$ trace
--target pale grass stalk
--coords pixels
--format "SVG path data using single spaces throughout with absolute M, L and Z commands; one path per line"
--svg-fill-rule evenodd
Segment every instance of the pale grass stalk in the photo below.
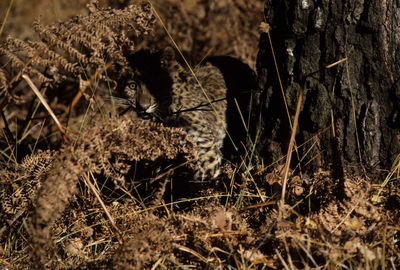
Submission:
M 43 120 L 40 130 L 39 134 L 35 141 L 35 143 L 32 149 L 32 153 L 34 153 L 36 149 L 38 142 L 39 142 L 40 134 L 42 134 L 43 129 L 45 125 L 45 122 L 47 121 Z
M 290 165 L 292 153 L 292 149 L 295 143 L 295 138 L 297 127 L 300 110 L 303 94 L 303 87 L 301 87 L 299 93 L 296 111 L 293 126 L 290 140 L 287 154 L 286 159 L 285 169 L 282 187 L 281 202 L 278 221 L 279 220 L 283 219 L 282 218 L 283 213 L 282 212 L 284 208 L 286 188 L 287 184 L 287 181 L 289 173 Z
M 47 102 L 44 98 L 43 96 L 27 74 L 22 74 L 22 77 L 27 83 L 28 84 L 39 99 L 40 101 L 46 109 L 55 122 L 62 135 L 65 136 L 65 132 L 63 127 L 56 116 L 55 115 L 53 111 L 50 107 Z
M 280 74 L 278 67 L 276 58 L 271 38 L 270 31 L 270 26 L 267 24 L 263 22 L 260 26 L 261 31 L 262 31 L 267 34 L 272 55 L 279 83 L 286 111 L 288 119 L 289 124 L 293 134 L 294 124 L 294 122 L 292 125 L 292 123 L 287 103 L 286 98 L 285 92 L 283 86 Z M 300 159 L 298 149 L 296 142 L 297 141 L 294 141 L 294 145 L 296 153 L 299 161 Z M 300 175 L 302 170 L 300 165 L 299 171 L 300 169 Z
M 202 58 L 200 61 L 194 68 L 195 69 L 201 65 L 204 61 L 211 53 L 214 49 L 215 48 L 210 48 Z
M 397 171 L 397 175 L 396 179 L 399 179 L 400 167 L 400 153 L 396 158 L 392 166 L 392 168 L 381 185 L 377 195 L 378 197 L 383 191 L 383 190 L 392 178 L 396 173 Z
M 206 258 L 199 253 L 195 251 L 194 250 L 187 247 L 183 246 L 179 244 L 174 243 L 173 245 L 178 249 L 182 251 L 190 254 L 202 261 L 202 262 L 207 263 L 209 262 L 209 259 Z
M 230 200 L 230 198 L 233 198 L 234 186 L 234 182 L 236 173 L 238 172 L 238 168 L 236 167 L 234 167 L 233 173 L 231 178 L 229 184 L 230 189 L 229 189 L 227 197 L 225 203 L 225 207 L 228 207 L 228 204 Z
M 310 142 L 328 130 L 329 130 L 330 126 L 329 126 L 327 127 L 326 127 L 321 130 L 306 141 L 302 143 L 302 144 L 298 146 L 299 149 L 303 147 Z M 286 155 L 285 155 L 283 156 L 282 156 L 268 165 L 259 170 L 258 173 L 263 173 L 264 171 L 277 164 L 284 159 L 285 159 Z M 293 149 L 292 153 L 294 151 Z
M 292 151 L 294 145 L 297 152 L 297 148 L 295 145 L 295 135 L 296 133 L 301 104 L 303 96 L 303 88 L 305 83 L 302 84 L 304 85 L 300 87 L 298 99 L 295 116 L 290 140 L 287 154 L 286 158 L 285 171 L 284 175 L 282 188 L 281 205 L 281 210 L 284 205 L 287 182 L 290 166 Z M 328 69 L 333 67 L 339 64 L 345 62 L 347 63 L 347 57 L 336 62 L 326 66 L 325 68 Z M 355 117 L 354 105 L 354 101 L 352 96 L 353 105 L 353 109 L 354 117 Z M 280 211 L 279 214 L 279 221 L 282 217 L 282 211 Z M 358 137 L 357 128 L 356 130 L 357 138 L 357 143 L 358 141 Z M 361 153 L 359 151 L 360 157 L 360 161 L 361 159 Z M 301 172 L 301 168 L 300 166 L 300 170 Z M 271 45 L 272 47 L 272 42 Z
M 61 116 L 60 119 L 63 120 L 70 112 L 76 105 L 82 96 L 85 92 L 88 87 L 92 85 L 92 84 L 97 78 L 100 74 L 107 71 L 107 69 L 111 67 L 113 63 L 109 63 L 104 66 L 104 69 L 96 70 L 96 71 L 91 77 L 91 78 L 85 81 L 84 82 L 83 87 L 81 87 L 76 95 L 73 100 L 71 104 Z
M 7 225 L 3 225 L 5 226 L 1 227 L 0 232 L 0 236 L 1 238 L 3 234 L 6 230 L 8 226 L 9 227 L 13 225 L 19 218 L 21 215 L 25 213 L 25 209 L 22 209 L 20 210 L 16 213 L 11 221 L 7 222 Z
M 114 234 L 119 244 L 122 244 L 122 240 L 120 236 L 120 231 L 116 224 L 114 220 L 103 201 L 102 200 L 95 187 L 88 177 L 87 174 L 83 173 L 86 172 L 80 163 L 78 158 L 75 154 L 73 147 L 74 146 L 70 146 L 70 151 L 72 155 L 72 156 L 81 170 L 81 174 L 84 179 L 85 183 L 90 189 L 93 193 L 101 206 L 112 226 L 114 230 Z
M 316 267 L 318 267 L 318 265 L 312 256 L 312 255 L 309 250 L 305 248 L 303 244 L 299 241 L 295 239 L 294 240 L 300 248 L 304 251 L 307 256 L 311 261 L 314 265 Z
M 346 57 L 333 63 L 326 66 L 326 67 L 324 68 L 329 69 L 335 66 L 347 61 L 349 59 Z
M 23 133 L 21 138 L 17 140 L 17 144 L 19 144 L 29 135 L 33 128 L 34 128 L 39 125 L 39 124 L 40 123 L 36 124 L 30 129 Z M 9 148 L 8 146 L 4 151 L 8 150 Z
M 14 0 L 11 0 L 7 9 L 6 13 L 4 17 L 3 22 L 0 28 L 0 35 L 1 35 L 3 31 L 7 20 L 12 7 L 13 3 Z
M 276 253 L 281 262 L 284 267 L 285 270 L 290 270 L 289 266 L 288 265 L 284 260 L 278 249 L 275 249 L 275 253 Z
M 5 156 L 8 160 L 12 160 L 16 165 L 17 163 L 17 157 L 15 156 L 14 149 L 8 139 L 8 136 L 6 136 L 5 131 L 6 130 L 2 129 L 1 130 L 3 134 L 2 134 L 4 138 L 5 139 L 8 146 L 7 149 L 10 149 L 10 155 L 7 155 L 6 152 L 8 150 L 0 150 L 0 153 Z
M 313 143 L 307 150 L 303 155 L 301 160 L 299 161 L 297 166 L 293 169 L 293 172 L 298 168 L 300 163 L 304 161 L 304 160 L 315 146 L 317 142 L 318 141 L 314 141 Z M 318 155 L 316 155 L 307 162 L 304 167 L 306 167 L 310 162 L 316 158 L 317 158 Z
M 357 204 L 352 207 L 352 208 L 341 221 L 330 233 L 332 234 L 348 219 L 353 211 L 357 208 L 359 204 Z
M 157 263 L 154 263 L 151 269 L 151 270 L 155 270 L 158 269 L 158 266 L 161 266 L 161 263 L 164 259 L 164 257 L 160 257 L 156 262 Z
M 357 143 L 357 147 L 360 163 L 363 167 L 362 162 L 361 149 L 360 145 L 358 132 L 356 118 L 355 109 L 355 105 L 353 92 L 351 84 L 350 73 L 349 68 L 348 61 L 346 61 L 346 72 L 348 83 L 349 90 L 351 95 L 352 111 L 354 124 L 356 139 Z M 345 58 L 346 60 L 348 59 L 346 58 Z
M 11 267 L 14 265 L 12 265 L 8 262 L 5 260 L 1 258 L 0 259 L 0 263 L 1 263 L 8 266 L 8 268 L 9 266 L 11 270 Z

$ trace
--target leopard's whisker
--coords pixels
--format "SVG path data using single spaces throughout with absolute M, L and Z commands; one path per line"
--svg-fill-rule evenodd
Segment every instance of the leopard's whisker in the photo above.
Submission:
M 112 101 L 119 105 L 132 106 L 131 102 L 128 99 L 124 98 L 117 97 L 111 96 L 113 97 L 109 96 L 105 96 L 107 97 L 104 97 L 104 100 L 108 101 Z

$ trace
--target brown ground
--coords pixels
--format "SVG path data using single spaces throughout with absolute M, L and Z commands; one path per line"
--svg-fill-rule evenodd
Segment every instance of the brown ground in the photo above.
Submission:
M 297 268 L 352 269 L 394 269 L 400 265 L 400 193 L 398 180 L 392 180 L 382 187 L 372 178 L 347 175 L 342 179 L 333 179 L 329 172 L 321 170 L 309 176 L 295 170 L 290 178 L 286 196 L 286 205 L 280 208 L 284 218 L 279 218 L 278 203 L 281 191 L 281 166 L 250 162 L 224 165 L 222 178 L 217 182 L 200 185 L 189 182 L 193 161 L 196 157 L 196 147 L 183 131 L 140 121 L 131 113 L 116 119 L 113 112 L 120 109 L 107 104 L 99 93 L 96 100 L 87 93 L 71 111 L 68 118 L 67 143 L 59 134 L 43 105 L 35 112 L 32 122 L 27 121 L 37 103 L 29 87 L 22 83 L 4 110 L 1 124 L 0 151 L 0 269 L 28 269 L 44 267 L 51 269 L 246 269 L 293 269 Z M 257 27 L 262 18 L 263 1 L 228 0 L 218 1 L 206 0 L 154 1 L 154 5 L 175 41 L 193 65 L 209 54 L 233 56 L 254 67 L 258 41 Z M 1 37 L 9 34 L 24 40 L 38 40 L 30 24 L 41 14 L 41 23 L 45 25 L 77 15 L 86 15 L 85 1 L 16 0 Z M 157 18 L 152 35 L 137 34 L 135 41 L 135 50 L 145 46 L 165 47 L 170 41 Z M 77 91 L 59 87 L 57 91 L 47 93 L 48 102 L 59 118 L 71 103 Z M 88 186 L 87 181 L 93 183 L 112 220 L 108 216 Z M 109 59 L 119 59 L 118 48 L 111 44 Z M 0 6 L 0 18 L 4 18 L 9 1 L 1 1 Z M 125 1 L 100 1 L 102 5 L 123 6 Z M 90 58 L 88 65 L 97 70 L 100 64 Z M 110 82 L 119 77 L 109 68 Z M 12 52 L 21 57 L 24 52 Z M 62 123 L 67 126 L 65 118 Z

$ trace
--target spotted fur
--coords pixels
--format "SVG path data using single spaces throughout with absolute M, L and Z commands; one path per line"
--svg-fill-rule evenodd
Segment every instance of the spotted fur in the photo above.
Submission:
M 131 62 L 135 72 L 134 85 L 128 83 L 125 92 L 140 117 L 151 118 L 156 121 L 163 121 L 166 125 L 183 128 L 194 140 L 198 147 L 199 152 L 194 181 L 204 181 L 214 179 L 219 176 L 222 156 L 221 150 L 225 136 L 226 126 L 226 111 L 227 107 L 226 96 L 227 90 L 224 79 L 219 69 L 209 63 L 194 69 L 195 76 L 186 68 L 176 61 L 174 52 L 172 48 L 168 48 L 160 52 L 154 53 L 146 51 L 140 53 L 143 55 L 132 57 Z

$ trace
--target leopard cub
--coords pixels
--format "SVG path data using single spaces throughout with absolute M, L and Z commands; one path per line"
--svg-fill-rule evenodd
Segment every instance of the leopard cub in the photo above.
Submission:
M 220 174 L 220 166 L 222 158 L 221 150 L 225 136 L 226 126 L 226 113 L 227 105 L 226 96 L 227 88 L 222 74 L 219 69 L 208 63 L 193 70 L 195 76 L 175 59 L 175 51 L 169 47 L 156 53 L 146 50 L 139 51 L 129 59 L 135 75 L 126 82 L 125 93 L 130 103 L 140 117 L 162 122 L 167 126 L 180 127 L 190 135 L 198 146 L 199 156 L 196 165 L 194 181 L 204 181 L 214 179 Z

